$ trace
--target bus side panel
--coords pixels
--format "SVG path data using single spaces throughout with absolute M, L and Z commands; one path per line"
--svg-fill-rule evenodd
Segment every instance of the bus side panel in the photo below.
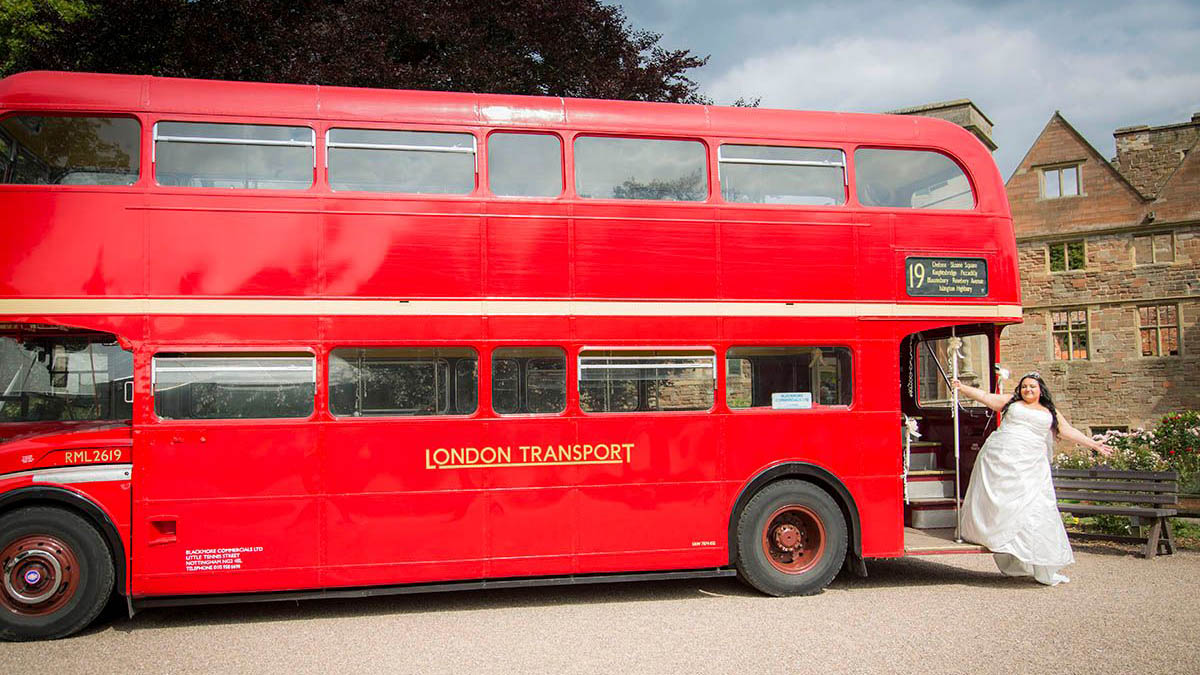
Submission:
M 319 216 L 315 213 L 296 213 L 291 211 L 312 211 L 317 201 L 311 198 L 222 197 L 199 200 L 194 196 L 154 195 L 148 216 L 147 288 L 151 296 L 313 296 L 318 290 Z M 197 202 L 206 206 L 195 210 Z
M 421 297 L 478 297 L 483 290 L 480 218 L 476 214 L 480 204 L 473 201 L 329 200 L 324 218 L 324 295 L 404 298 Z
M 342 419 L 326 424 L 323 440 L 325 454 L 323 471 L 326 493 L 323 586 L 343 586 L 407 583 L 483 577 L 486 569 L 487 515 L 486 470 L 475 468 L 452 468 L 449 459 L 469 448 L 481 449 L 483 422 L 477 419 L 426 418 Z M 440 463 L 444 450 L 447 461 Z
M 794 211 L 723 209 L 721 219 L 738 219 L 733 222 L 721 222 L 721 281 L 724 298 L 775 299 L 815 298 L 825 300 L 854 300 L 860 290 L 850 281 L 856 278 L 855 226 L 843 221 L 849 221 L 849 214 L 805 213 L 800 220 Z
M 576 204 L 574 212 L 574 269 L 575 293 L 577 297 L 613 299 L 626 298 L 719 298 L 716 231 L 713 209 L 701 206 Z
M 318 517 L 317 426 L 308 423 L 221 420 L 213 423 L 165 422 L 144 426 L 135 436 L 134 560 L 134 595 L 223 593 L 308 588 L 317 586 L 318 544 Z
M 569 271 L 567 206 L 557 204 L 513 203 L 493 201 L 487 204 L 488 213 L 496 214 L 486 218 L 486 285 L 484 293 L 488 297 L 507 296 L 556 298 L 570 295 Z M 513 214 L 512 218 L 499 214 Z
M 576 571 L 574 556 L 578 535 L 578 485 L 583 467 L 566 463 L 541 466 L 517 466 L 484 468 L 471 470 L 486 473 L 489 490 L 489 505 L 487 542 L 489 561 L 488 577 L 499 577 L 568 574 Z M 577 421 L 566 417 L 515 416 L 487 422 L 485 446 L 504 449 L 506 458 L 513 464 L 526 464 L 533 460 L 544 461 L 552 455 L 559 462 L 572 462 L 570 453 L 574 446 L 583 442 L 578 436 Z
M 579 508 L 579 564 L 581 572 L 710 567 L 725 564 L 727 553 L 724 530 L 726 518 L 718 418 L 706 411 L 655 414 L 619 413 L 588 415 L 578 421 L 582 443 L 620 445 L 628 453 L 624 463 L 579 466 L 582 475 Z
M 0 193 L 0 211 L 3 215 L 3 243 L 0 247 L 0 295 L 19 297 L 44 297 L 92 295 L 103 296 L 137 295 L 143 291 L 142 271 L 145 261 L 141 213 L 126 208 L 142 196 L 123 190 L 106 189 L 102 192 L 77 188 L 52 190 L 43 187 L 25 190 L 4 186 Z
M 903 555 L 903 486 L 901 476 L 871 476 L 847 480 L 852 495 L 857 502 L 862 530 L 862 553 L 864 557 L 889 557 Z

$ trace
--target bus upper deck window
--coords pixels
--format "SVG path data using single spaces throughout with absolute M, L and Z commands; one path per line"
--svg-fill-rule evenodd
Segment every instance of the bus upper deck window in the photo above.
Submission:
M 841 205 L 846 201 L 844 152 L 834 149 L 739 145 L 722 145 L 719 150 L 719 167 L 722 198 L 728 202 L 770 204 L 827 205 Z
M 469 194 L 474 190 L 476 179 L 476 154 L 475 137 L 468 133 L 355 129 L 330 129 L 327 141 L 327 161 L 330 186 L 333 190 L 422 194 Z
M 562 193 L 563 187 L 561 141 L 557 136 L 546 134 L 512 133 L 494 133 L 488 137 L 488 181 L 492 193 L 501 196 L 526 197 L 556 197 Z
M 937 152 L 868 148 L 861 148 L 854 152 L 856 193 L 861 205 L 900 208 L 941 209 L 973 209 L 975 201 L 969 180 L 958 165 L 948 157 Z
M 301 190 L 312 186 L 315 161 L 315 132 L 309 127 L 213 123 L 159 122 L 154 127 L 155 174 L 158 185 L 191 187 Z
M 136 119 L 121 117 L 89 117 L 34 115 L 18 115 L 0 119 L 0 147 L 5 155 L 0 161 L 0 182 L 12 184 L 127 185 L 132 185 L 138 178 L 140 163 L 140 125 Z
M 575 159 L 576 189 L 580 197 L 594 199 L 634 199 L 676 201 L 704 201 L 708 194 L 705 146 L 695 141 L 598 137 L 580 137 L 574 143 Z

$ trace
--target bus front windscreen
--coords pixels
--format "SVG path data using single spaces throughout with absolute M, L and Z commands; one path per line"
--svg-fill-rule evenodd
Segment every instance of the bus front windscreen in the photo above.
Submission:
M 0 424 L 27 422 L 130 420 L 132 416 L 131 391 L 133 361 L 132 353 L 122 348 L 111 335 L 67 333 L 57 334 L 36 332 L 31 334 L 0 335 Z

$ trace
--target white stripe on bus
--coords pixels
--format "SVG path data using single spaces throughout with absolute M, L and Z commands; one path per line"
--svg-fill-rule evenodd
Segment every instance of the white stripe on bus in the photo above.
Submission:
M 500 299 L 463 300 L 273 299 L 80 298 L 0 298 L 0 315 L 143 315 L 366 316 L 597 316 L 831 317 L 836 318 L 878 317 L 914 318 L 957 317 L 993 319 L 1021 319 L 1021 305 L 942 303 L 802 302 L 772 301 L 673 301 L 522 300 Z
M 115 464 L 111 465 L 87 465 L 38 469 L 4 474 L 0 474 L 0 480 L 6 480 L 31 476 L 34 483 L 64 484 L 122 481 L 130 480 L 132 471 L 132 464 Z

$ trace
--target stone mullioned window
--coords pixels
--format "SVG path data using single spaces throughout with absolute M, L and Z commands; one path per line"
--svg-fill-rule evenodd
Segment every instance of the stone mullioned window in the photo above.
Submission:
M 1171 303 L 1161 305 L 1138 305 L 1140 352 L 1142 356 L 1179 356 L 1180 350 L 1178 308 Z

